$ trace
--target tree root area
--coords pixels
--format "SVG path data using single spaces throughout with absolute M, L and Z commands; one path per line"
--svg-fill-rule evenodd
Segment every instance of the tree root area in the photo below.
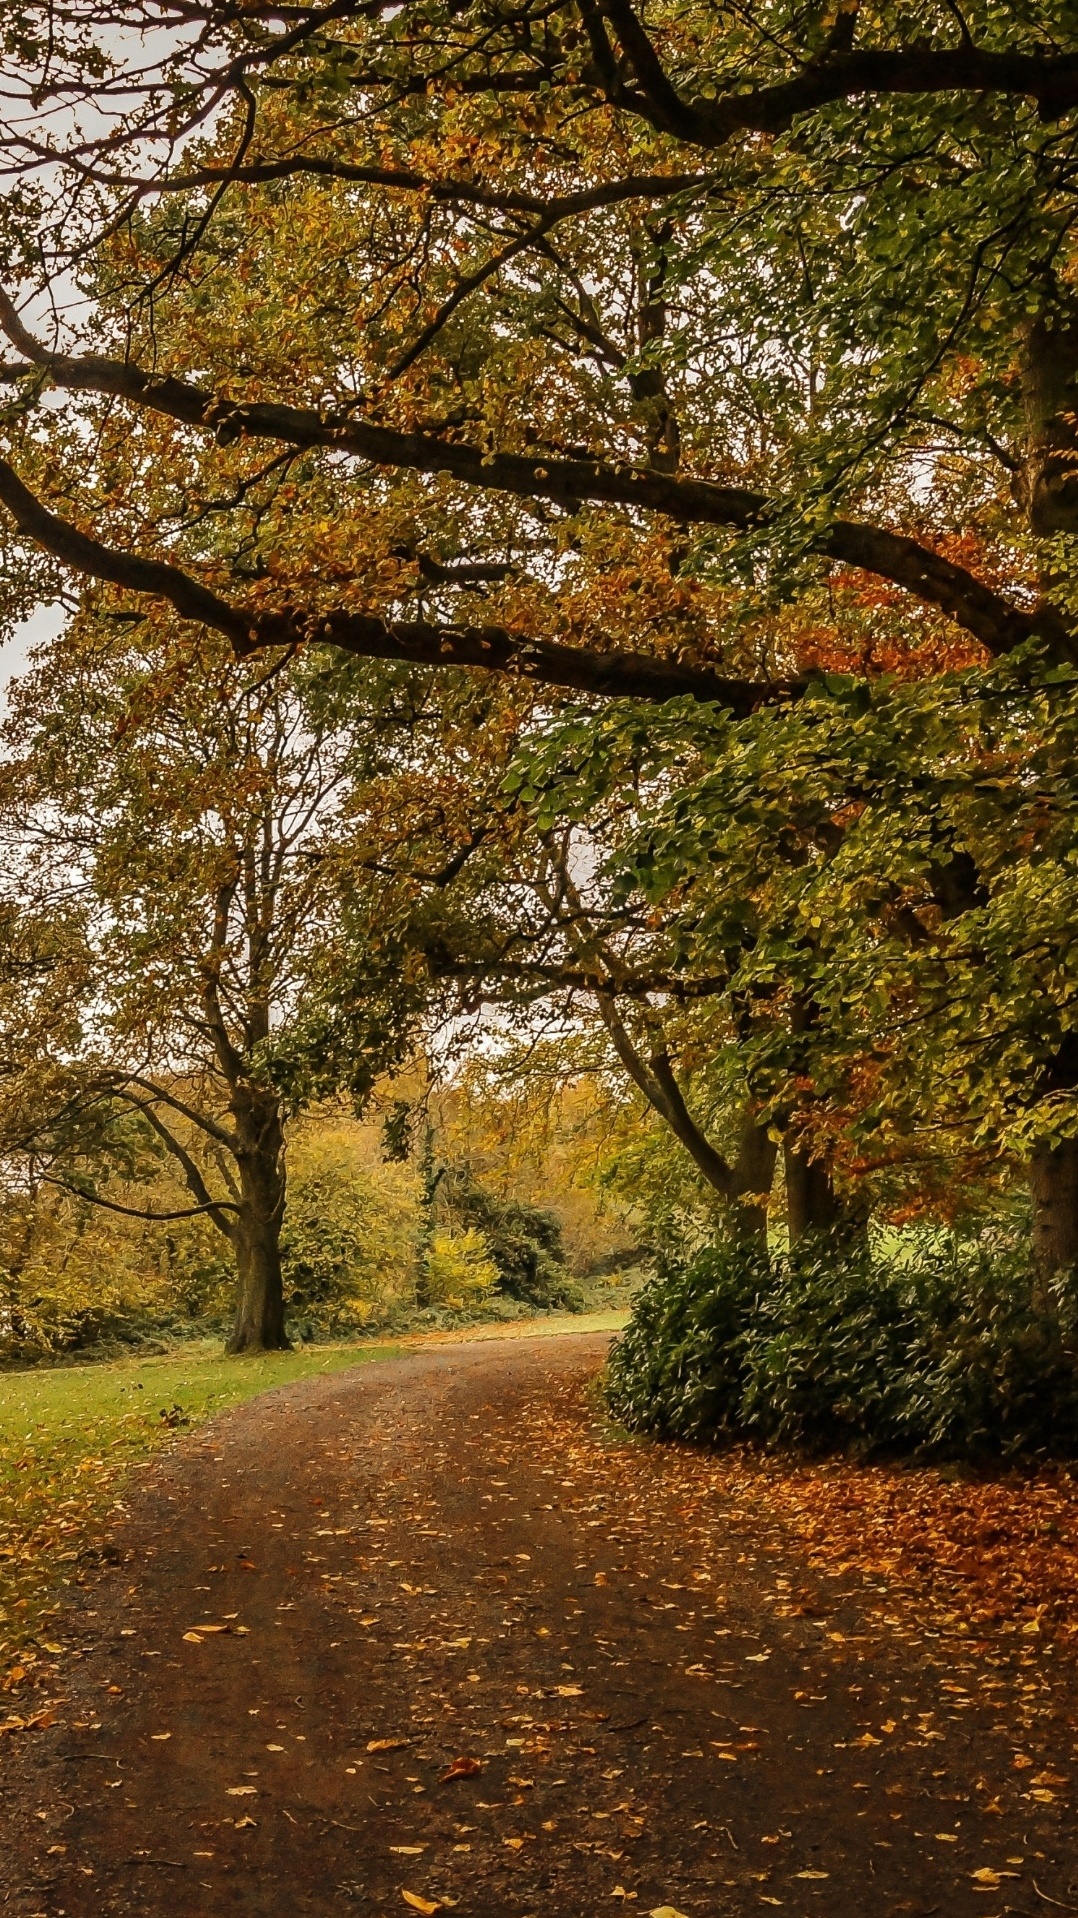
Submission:
M 168 1913 L 170 1918 L 458 1911 L 462 1918 L 599 1918 L 606 1912 L 725 1914 L 1002 1914 L 1078 1910 L 1070 1783 L 1075 1760 L 1074 1665 L 1061 1648 L 932 1631 L 899 1615 L 878 1581 L 821 1579 L 763 1507 L 732 1500 L 689 1453 L 629 1442 L 605 1429 L 586 1388 L 605 1352 L 604 1338 L 581 1336 L 436 1348 L 268 1393 L 193 1434 L 143 1474 L 113 1537 L 120 1561 L 84 1584 L 57 1628 L 69 1651 L 54 1724 L 8 1737 L 0 1748 L 5 1837 L 1 1908 L 23 1918 Z

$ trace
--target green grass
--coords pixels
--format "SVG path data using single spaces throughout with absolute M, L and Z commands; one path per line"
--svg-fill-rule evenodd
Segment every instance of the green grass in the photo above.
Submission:
M 303 1348 L 290 1352 L 238 1358 L 222 1356 L 219 1346 L 195 1346 L 179 1354 L 0 1375 L 0 1668 L 30 1669 L 50 1643 L 48 1621 L 82 1554 L 93 1550 L 127 1475 L 187 1426 L 194 1425 L 272 1387 L 333 1372 L 400 1351 L 396 1345 L 365 1345 Z

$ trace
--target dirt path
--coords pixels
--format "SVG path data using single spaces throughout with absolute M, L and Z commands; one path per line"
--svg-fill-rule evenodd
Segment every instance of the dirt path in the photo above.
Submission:
M 196 1434 L 145 1475 L 119 1543 L 123 1562 L 84 1591 L 62 1634 L 81 1650 L 55 1727 L 7 1743 L 2 1763 L 8 1912 L 52 1917 L 131 1913 L 208 1918 L 353 1911 L 388 1918 L 445 1906 L 469 1918 L 598 1918 L 606 1912 L 849 1914 L 1051 1913 L 1078 1909 L 1078 1866 L 1066 1784 L 1073 1763 L 1070 1676 L 1061 1664 L 1031 1677 L 990 1646 L 977 1655 L 870 1627 L 859 1595 L 809 1591 L 796 1555 L 778 1548 L 764 1516 L 686 1500 L 684 1457 L 602 1440 L 582 1391 L 607 1341 L 583 1337 L 444 1348 L 270 1393 Z M 1038 1695 L 1032 1729 L 1018 1730 L 1023 1684 Z

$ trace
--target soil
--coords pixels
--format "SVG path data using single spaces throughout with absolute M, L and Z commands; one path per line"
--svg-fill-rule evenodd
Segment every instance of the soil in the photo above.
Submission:
M 686 1498 L 686 1457 L 608 1433 L 589 1389 L 607 1341 L 579 1336 L 440 1347 L 272 1392 L 188 1436 L 145 1472 L 113 1539 L 118 1561 L 81 1588 L 57 1632 L 70 1647 L 55 1725 L 4 1740 L 0 1762 L 5 1839 L 0 1908 L 24 1918 L 166 1913 L 173 1918 L 458 1911 L 462 1918 L 599 1918 L 603 1913 L 746 1914 L 1004 1914 L 1078 1910 L 1078 1866 L 1067 1785 L 1074 1765 L 1074 1671 L 1061 1654 L 940 1638 L 886 1614 L 878 1589 L 814 1578 L 762 1511 L 726 1510 L 713 1493 Z

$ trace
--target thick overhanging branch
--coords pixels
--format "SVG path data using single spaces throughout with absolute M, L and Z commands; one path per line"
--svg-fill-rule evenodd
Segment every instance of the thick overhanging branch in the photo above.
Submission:
M 0 460 L 0 499 L 21 531 L 70 570 L 139 594 L 169 601 L 183 617 L 201 622 L 227 634 L 239 648 L 250 645 L 251 621 L 181 569 L 169 563 L 147 559 L 109 547 L 51 512 L 24 484 L 9 464 Z
M 773 83 L 727 91 L 715 99 L 685 97 L 677 92 L 629 0 L 584 0 L 582 7 L 599 81 L 612 103 L 644 119 L 655 128 L 693 146 L 716 150 L 742 133 L 781 134 L 800 116 L 838 102 L 863 97 L 991 93 L 1022 97 L 1035 101 L 1044 120 L 1055 120 L 1078 103 L 1078 53 L 1060 53 L 1049 47 L 985 50 L 968 41 L 955 47 L 939 47 L 921 43 L 894 49 L 838 47 L 806 61 L 799 73 Z M 856 8 L 843 9 L 852 32 L 856 22 Z
M 229 184 L 260 185 L 300 176 L 348 184 L 369 185 L 389 191 L 417 195 L 436 204 L 477 207 L 486 211 L 535 217 L 549 225 L 634 200 L 659 200 L 711 186 L 713 175 L 696 172 L 633 174 L 598 183 L 574 193 L 548 197 L 463 179 L 437 178 L 406 169 L 364 165 L 333 156 L 301 152 L 231 165 L 207 165 L 174 175 L 148 179 L 132 174 L 108 174 L 88 164 L 77 169 L 100 185 L 127 190 L 135 197 L 187 192 Z M 63 154 L 57 151 L 48 157 L 62 165 Z
M 50 354 L 26 332 L 10 299 L 0 291 L 0 324 L 28 361 L 25 371 L 41 370 L 60 388 L 116 396 L 228 441 L 242 437 L 268 438 L 304 449 L 324 448 L 390 468 L 448 474 L 480 489 L 554 501 L 572 510 L 589 501 L 657 513 L 679 522 L 721 526 L 743 534 L 765 530 L 791 511 L 790 504 L 747 489 L 589 458 L 559 459 L 490 452 L 420 432 L 402 432 L 343 416 L 327 417 L 315 410 L 274 403 L 222 401 L 186 381 L 148 373 L 134 364 L 95 357 L 75 358 Z M 1026 610 L 916 539 L 869 523 L 837 518 L 805 542 L 812 553 L 885 579 L 946 614 L 996 656 L 1007 654 L 1033 636 L 1042 637 L 1060 658 L 1078 659 L 1078 643 L 1054 608 Z M 143 560 L 140 567 L 157 569 L 158 585 L 115 580 L 136 590 L 162 594 L 184 611 L 164 575 L 176 570 Z M 220 619 L 193 609 L 185 615 L 220 625 Z M 73 546 L 84 537 L 73 533 L 67 562 L 79 567 Z M 15 511 L 10 487 L 1 497 Z M 190 581 L 191 590 L 203 596 L 207 590 Z
M 70 569 L 137 594 L 170 602 L 184 618 L 196 620 L 227 636 L 241 657 L 267 647 L 289 647 L 305 642 L 327 643 L 357 656 L 404 660 L 418 665 L 475 667 L 599 696 L 662 701 L 685 696 L 718 704 L 742 716 L 764 703 L 797 698 L 804 689 L 798 682 L 768 683 L 730 679 L 706 669 L 696 669 L 624 652 L 604 653 L 516 635 L 502 628 L 443 625 L 426 622 L 393 622 L 349 612 L 253 614 L 234 606 L 173 565 L 123 553 L 100 542 L 49 511 L 5 462 L 0 461 L 0 498 L 21 531 Z
M 773 70 L 761 76 L 746 70 L 750 56 L 739 48 L 739 83 L 720 87 L 714 97 L 680 92 L 631 0 L 580 0 L 579 10 L 590 47 L 590 59 L 557 45 L 546 8 L 543 41 L 522 49 L 521 34 L 529 8 L 483 8 L 471 37 L 463 30 L 468 8 L 454 8 L 455 51 L 446 46 L 444 31 L 407 6 L 391 10 L 403 15 L 411 46 L 410 72 L 402 73 L 396 58 L 381 72 L 378 59 L 354 72 L 354 83 L 367 100 L 398 99 L 444 87 L 459 93 L 526 93 L 568 85 L 578 101 L 582 89 L 687 145 L 715 151 L 742 134 L 781 134 L 802 116 L 845 100 L 950 94 L 968 98 L 986 93 L 1033 101 L 1045 122 L 1057 119 L 1078 102 L 1078 54 L 1043 41 L 990 48 L 978 46 L 958 15 L 957 44 L 933 44 L 926 35 L 895 46 L 854 45 L 860 22 L 857 4 L 841 6 L 825 44 L 793 51 L 786 74 L 773 72 L 774 43 L 761 29 L 760 46 Z M 327 52 L 326 28 L 390 13 L 381 0 L 342 0 L 328 8 L 234 6 L 207 2 L 163 10 L 198 27 L 201 58 L 187 73 L 189 106 L 183 127 L 170 126 L 174 140 L 203 121 L 214 104 L 236 91 L 249 95 L 254 75 L 267 76 L 313 47 L 313 65 Z M 195 188 L 233 177 L 279 178 L 296 156 L 244 158 L 235 171 L 184 168 L 172 179 L 147 180 L 99 166 L 94 140 L 78 139 L 68 155 L 17 129 L 7 136 L 12 149 L 70 164 L 85 176 L 139 189 Z M 249 27 L 256 19 L 279 26 L 237 51 L 233 40 L 240 17 Z M 139 139 L 137 126 L 124 140 L 114 134 L 97 143 L 101 159 Z M 278 86 L 311 78 L 311 68 L 303 66 L 275 81 Z M 143 137 L 151 138 L 162 129 L 156 107 L 147 116 Z M 204 57 L 216 41 L 226 56 L 219 66 Z M 356 168 L 357 177 L 367 178 L 380 169 Z M 391 34 L 390 46 L 399 54 L 400 40 Z
M 299 640 L 319 640 L 358 656 L 408 660 L 416 664 L 478 668 L 601 697 L 622 697 L 659 702 L 683 696 L 718 704 L 742 717 L 764 704 L 798 698 L 805 688 L 798 682 L 757 682 L 733 679 L 703 668 L 692 668 L 646 655 L 619 651 L 599 652 L 543 640 L 532 640 L 498 627 L 441 625 L 423 621 L 397 622 L 345 612 L 303 617 L 290 614 L 260 619 L 254 629 L 254 645 L 290 645 Z

